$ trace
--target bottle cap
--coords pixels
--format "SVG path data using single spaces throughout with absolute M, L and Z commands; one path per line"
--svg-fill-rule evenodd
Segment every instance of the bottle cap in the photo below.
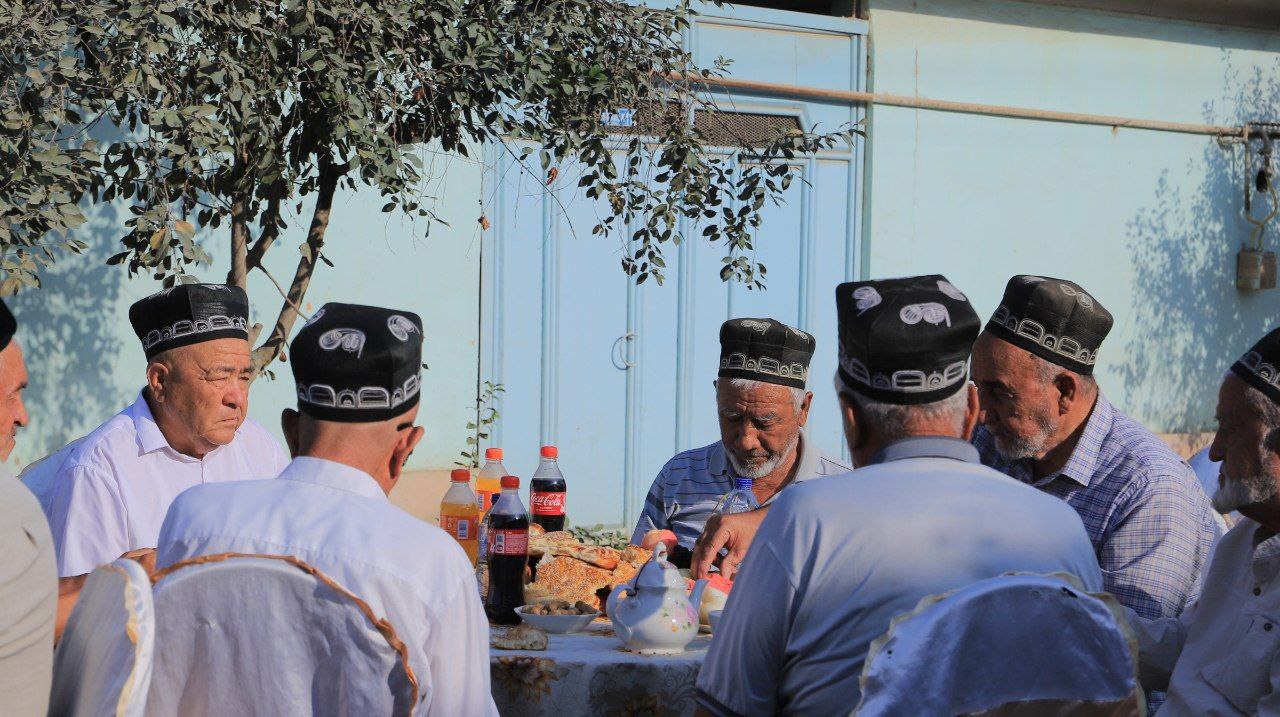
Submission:
M 501 477 L 500 484 L 503 489 L 512 489 L 519 488 L 520 484 L 520 480 L 518 477 L 509 475 Z
M 469 482 L 470 478 L 470 470 L 463 468 L 452 469 L 450 479 L 453 482 Z
M 751 490 L 753 485 L 753 479 L 749 478 L 738 477 L 735 481 L 735 489 Z
M 498 447 L 490 447 L 485 450 L 485 456 L 486 460 L 503 460 L 503 450 Z
M 558 450 L 556 446 L 552 445 L 546 445 L 541 447 L 540 452 L 541 457 L 546 458 L 558 458 Z

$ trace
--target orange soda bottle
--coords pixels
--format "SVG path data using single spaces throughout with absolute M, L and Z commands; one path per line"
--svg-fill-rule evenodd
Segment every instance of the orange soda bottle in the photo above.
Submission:
M 492 507 L 501 491 L 501 478 L 508 473 L 503 464 L 503 449 L 496 447 L 490 447 L 485 450 L 486 462 L 480 469 L 476 476 L 476 493 L 479 499 L 480 512 L 482 516 Z
M 440 509 L 440 525 L 447 532 L 463 547 L 473 565 L 476 563 L 478 554 L 478 535 L 480 512 L 476 495 L 470 488 L 470 473 L 465 467 L 451 471 L 451 484 L 442 501 Z

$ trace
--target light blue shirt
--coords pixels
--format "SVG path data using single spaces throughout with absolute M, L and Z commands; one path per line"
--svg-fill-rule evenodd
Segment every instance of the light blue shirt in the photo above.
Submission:
M 1102 578 L 1089 538 L 1075 512 L 1061 501 L 978 464 L 977 450 L 956 438 L 912 438 L 889 445 L 870 465 L 841 476 L 815 479 L 788 489 L 775 503 L 753 541 L 730 596 L 697 683 L 699 704 L 717 715 L 775 714 L 847 714 L 860 698 L 859 680 L 869 643 L 886 632 L 893 617 L 912 611 L 920 599 L 1012 571 L 1038 573 L 1066 572 L 1078 576 L 1088 591 L 1101 590 Z
M 719 499 L 733 489 L 736 475 L 729 462 L 722 442 L 718 441 L 712 444 L 680 453 L 667 462 L 656 477 L 647 496 L 643 511 L 633 532 L 631 543 L 640 544 L 648 530 L 665 529 L 674 531 L 681 546 L 692 549 Z M 851 470 L 850 466 L 825 454 L 810 443 L 802 433 L 797 445 L 798 458 L 793 485 L 818 476 L 842 474 Z M 781 491 L 765 503 L 772 502 Z
M 489 632 L 471 564 L 460 546 L 441 529 L 427 524 L 392 505 L 373 477 L 343 464 L 310 457 L 295 458 L 276 479 L 200 485 L 184 492 L 174 500 L 159 534 L 157 565 L 163 567 L 187 558 L 225 552 L 293 555 L 336 580 L 368 603 L 376 614 L 387 619 L 408 647 L 410 664 L 419 681 L 421 700 L 415 715 L 497 715 L 490 691 L 488 651 Z

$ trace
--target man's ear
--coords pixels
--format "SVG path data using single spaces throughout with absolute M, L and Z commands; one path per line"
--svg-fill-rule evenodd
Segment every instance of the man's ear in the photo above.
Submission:
M 425 433 L 425 429 L 420 426 L 414 426 L 407 430 L 403 431 L 391 457 L 389 468 L 389 476 L 393 483 L 398 480 L 409 457 Z
M 172 370 L 164 363 L 159 361 L 150 361 L 147 366 L 146 373 L 147 385 L 151 399 L 159 403 L 163 403 L 166 397 L 166 390 Z
M 804 427 L 807 423 L 807 419 L 811 405 L 813 394 L 811 391 L 807 391 L 801 405 L 799 419 L 799 426 Z
M 287 408 L 282 411 L 281 418 L 282 431 L 291 457 L 296 458 L 299 454 L 299 421 L 300 415 L 297 410 Z
M 981 413 L 981 408 L 976 385 L 971 382 L 965 387 L 968 393 L 966 412 L 963 425 L 961 438 L 966 441 L 970 440 L 973 432 L 979 420 Z
M 1065 371 L 1059 373 L 1052 381 L 1059 395 L 1058 402 L 1058 409 L 1060 414 L 1066 414 L 1080 395 L 1080 383 L 1077 376 Z

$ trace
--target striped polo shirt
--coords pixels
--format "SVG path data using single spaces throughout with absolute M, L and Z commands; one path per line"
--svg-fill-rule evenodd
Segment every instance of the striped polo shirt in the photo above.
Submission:
M 692 549 L 719 499 L 733 488 L 736 475 L 728 461 L 722 442 L 718 441 L 712 444 L 680 453 L 665 464 L 654 481 L 646 499 L 644 508 L 633 533 L 632 542 L 639 544 L 648 530 L 667 529 L 674 531 L 681 546 Z M 797 445 L 798 462 L 794 483 L 817 477 L 847 473 L 853 468 L 811 445 L 803 433 Z M 783 491 L 779 491 L 766 504 L 771 502 Z

